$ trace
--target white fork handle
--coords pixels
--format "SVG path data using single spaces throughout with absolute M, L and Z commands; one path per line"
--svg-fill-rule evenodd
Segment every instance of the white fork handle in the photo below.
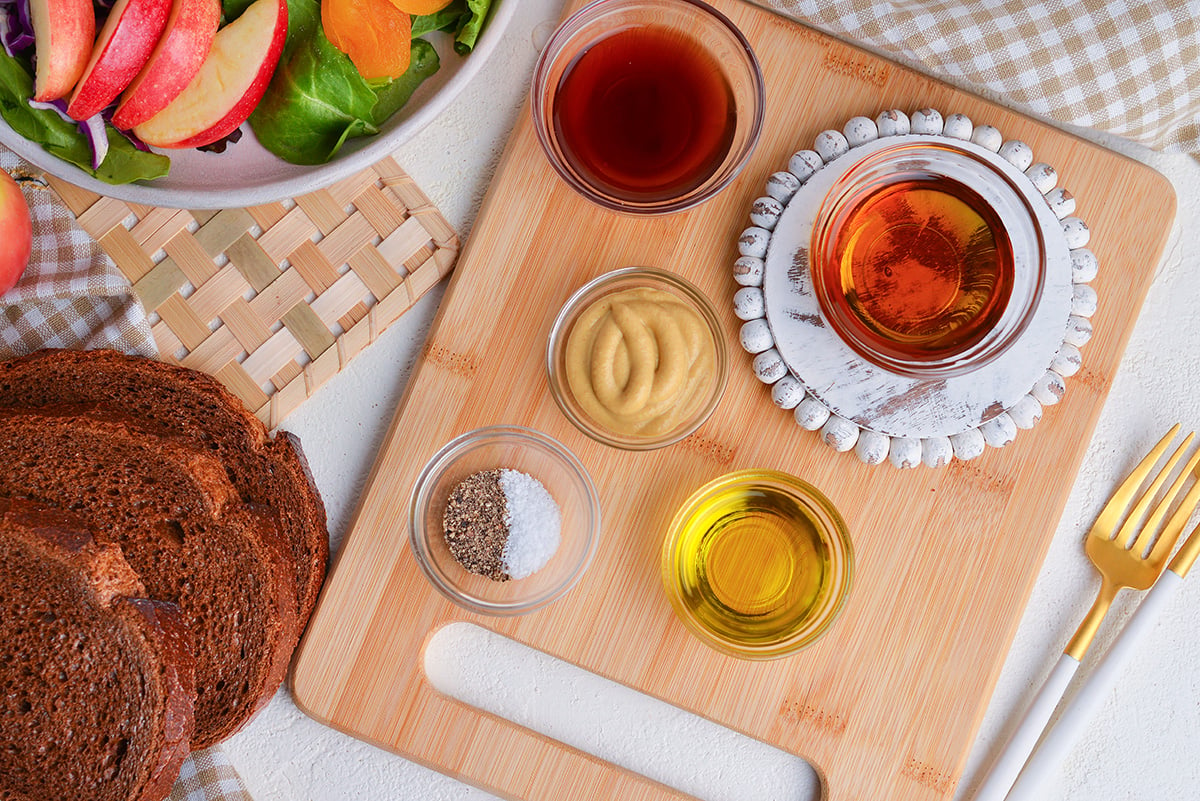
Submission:
M 1142 600 L 1109 649 L 1083 683 L 1078 692 L 1065 707 L 1059 718 L 1038 745 L 1036 751 L 1026 764 L 1008 797 L 1008 801 L 1023 801 L 1042 797 L 1041 786 L 1075 744 L 1087 725 L 1108 697 L 1142 638 L 1153 626 L 1164 608 L 1178 592 L 1184 581 L 1177 573 L 1167 569 Z
M 1029 756 L 1032 752 L 1079 665 L 1078 661 L 1064 653 L 1027 709 L 1020 724 L 991 768 L 984 782 L 972 797 L 973 801 L 1004 801 Z

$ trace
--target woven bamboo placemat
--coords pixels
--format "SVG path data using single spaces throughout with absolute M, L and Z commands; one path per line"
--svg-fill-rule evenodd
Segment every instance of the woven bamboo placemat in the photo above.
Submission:
M 273 428 L 372 342 L 452 269 L 459 249 L 457 233 L 417 185 L 390 157 L 325 189 L 291 200 L 254 207 L 211 211 L 193 211 L 140 205 L 104 197 L 48 176 L 49 183 L 132 284 L 150 319 L 161 359 L 215 375 L 269 426 Z

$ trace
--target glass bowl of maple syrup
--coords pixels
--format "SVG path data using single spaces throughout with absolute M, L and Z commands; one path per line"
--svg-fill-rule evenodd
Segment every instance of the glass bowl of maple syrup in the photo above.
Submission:
M 837 178 L 818 209 L 811 242 L 813 289 L 824 316 L 846 344 L 860 356 L 879 367 L 905 376 L 933 379 L 961 375 L 990 362 L 1010 347 L 1026 328 L 1037 306 L 1045 280 L 1045 242 L 1026 199 L 1008 176 L 970 146 L 924 140 L 885 145 L 854 164 Z
M 601 207 L 632 214 L 665 214 L 690 208 L 712 197 L 735 178 L 747 161 L 761 132 L 765 99 L 763 77 L 756 57 L 745 37 L 728 18 L 700 0 L 597 0 L 573 14 L 552 34 L 536 66 L 530 95 L 535 132 L 554 169 L 575 190 Z

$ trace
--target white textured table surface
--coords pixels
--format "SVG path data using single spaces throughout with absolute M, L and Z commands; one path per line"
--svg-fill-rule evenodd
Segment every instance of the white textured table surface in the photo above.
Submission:
M 1176 420 L 1192 430 L 1200 426 L 1200 280 L 1200 165 L 1188 156 L 1155 154 L 1117 140 L 1090 136 L 1165 173 L 1178 192 L 1179 211 L 1170 246 L 1145 303 L 955 797 L 964 797 L 1014 724 L 1027 698 L 1043 680 L 1093 599 L 1099 582 L 1082 550 L 1082 536 L 1125 470 Z M 426 662 L 434 684 L 555 736 L 708 799 L 815 799 L 819 794 L 805 765 L 708 724 L 563 666 L 536 659 L 467 630 L 454 629 L 436 639 Z M 1200 790 L 1200 642 L 1194 622 L 1200 614 L 1200 578 L 1187 582 L 1134 661 L 1128 681 L 1110 695 L 1091 731 L 1064 764 L 1043 798 L 1106 801 L 1197 798 Z M 324 727 L 298 712 L 286 690 L 225 747 L 256 801 L 332 801 L 491 798 L 483 792 Z M 537 52 L 561 11 L 562 0 L 521 0 L 521 9 L 487 68 L 443 115 L 395 155 L 461 233 L 467 235 L 497 160 L 521 107 Z M 337 550 L 441 296 L 439 287 L 284 423 L 301 438 L 328 509 L 333 550 Z M 1082 676 L 1135 605 L 1136 596 L 1122 597 L 1081 672 Z M 682 748 L 679 741 L 697 741 L 701 747 Z

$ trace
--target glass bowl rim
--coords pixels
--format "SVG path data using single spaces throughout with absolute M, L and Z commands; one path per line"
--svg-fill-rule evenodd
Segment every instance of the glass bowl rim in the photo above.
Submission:
M 1037 310 L 1046 280 L 1047 245 L 1029 198 L 996 155 L 973 143 L 940 136 L 898 136 L 858 159 L 849 161 L 816 209 L 810 249 L 810 273 L 813 293 L 823 316 L 842 341 L 857 354 L 880 369 L 911 378 L 936 380 L 965 375 L 995 360 L 1013 345 Z M 1003 225 L 1003 233 L 1014 253 L 1013 284 L 1006 306 L 994 326 L 971 343 L 934 358 L 904 358 L 891 348 L 875 346 L 860 334 L 860 322 L 841 318 L 851 316 L 830 299 L 834 292 L 818 265 L 833 244 L 826 238 L 828 222 L 845 212 L 844 203 L 866 181 L 883 174 L 894 175 L 907 171 L 933 174 L 935 178 L 961 184 L 1000 217 L 1001 223 L 1013 221 L 1022 224 L 1013 229 Z M 978 166 L 987 177 L 983 189 L 958 176 L 963 162 Z M 990 202 L 984 191 L 1000 195 L 1019 212 L 1011 219 L 1004 216 L 1005 207 Z M 921 164 L 916 169 L 908 164 L 917 159 Z M 935 150 L 938 156 L 926 155 Z
M 589 473 L 575 454 L 551 436 L 527 426 L 507 424 L 496 424 L 473 429 L 457 435 L 440 448 L 424 465 L 415 482 L 409 500 L 408 523 L 409 542 L 415 560 L 432 587 L 448 599 L 465 609 L 494 616 L 516 616 L 542 608 L 563 595 L 577 584 L 590 566 L 598 550 L 601 528 L 601 510 L 597 491 Z M 426 540 L 436 533 L 427 530 L 422 520 L 430 499 L 430 492 L 436 481 L 458 458 L 479 446 L 510 439 L 525 447 L 536 447 L 549 454 L 574 476 L 586 497 L 586 530 L 580 535 L 588 538 L 581 557 L 565 578 L 537 596 L 519 601 L 495 602 L 464 593 L 446 579 L 430 557 Z

